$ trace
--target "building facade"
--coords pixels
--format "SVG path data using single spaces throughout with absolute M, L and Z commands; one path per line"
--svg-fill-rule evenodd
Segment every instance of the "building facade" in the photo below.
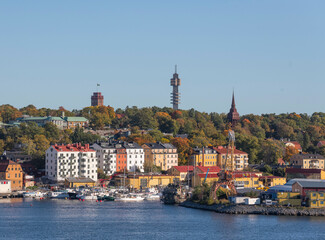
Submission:
M 324 166 L 325 159 L 322 155 L 316 154 L 304 154 L 300 153 L 302 154 L 297 154 L 292 156 L 290 159 L 290 164 L 295 167 L 306 169 L 324 169 L 325 164 Z
M 5 157 L 1 157 L 3 158 L 0 161 L 0 179 L 5 180 L 9 180 L 11 183 L 11 190 L 13 191 L 18 190 L 22 190 L 23 188 L 23 171 L 20 164 L 7 159 Z
M 190 164 L 193 166 L 217 166 L 217 155 L 218 155 L 216 150 L 210 147 L 205 147 L 201 148 L 195 148 L 193 149 L 193 153 L 190 157 Z
M 161 168 L 162 171 L 166 171 L 172 167 L 174 166 L 178 166 L 178 157 L 177 148 L 171 144 L 169 143 L 162 143 L 158 142 L 156 143 L 147 143 L 143 145 L 142 146 L 144 150 L 145 162 L 149 165 L 154 165 Z
M 45 167 L 46 176 L 51 180 L 56 181 L 64 181 L 68 177 L 78 177 L 89 178 L 97 182 L 97 162 L 96 151 L 89 148 L 89 143 L 83 146 L 80 144 L 69 144 L 67 145 L 52 145 L 46 150 Z
M 248 160 L 248 153 L 241 151 L 235 148 L 233 151 L 234 152 L 233 161 L 233 166 L 235 171 L 242 171 L 246 168 L 247 168 L 249 163 Z M 213 148 L 217 151 L 218 157 L 218 166 L 223 169 L 225 165 L 227 157 L 229 162 L 230 160 L 231 162 L 231 154 L 232 150 L 227 147 L 218 146 Z
M 125 170 L 131 172 L 137 171 L 144 172 L 144 152 L 141 146 L 134 142 L 129 142 L 131 143 L 120 141 L 113 142 L 101 143 L 96 143 L 91 146 L 95 151 L 96 149 L 96 153 L 98 160 L 98 167 L 103 170 L 106 175 L 111 175 L 117 172 L 122 172 Z

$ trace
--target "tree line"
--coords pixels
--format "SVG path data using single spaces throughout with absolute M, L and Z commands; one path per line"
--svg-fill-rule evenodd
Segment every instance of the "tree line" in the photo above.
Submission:
M 227 136 L 228 132 L 231 127 L 227 120 L 227 115 L 222 113 L 210 113 L 200 112 L 193 109 L 176 111 L 171 108 L 163 108 L 155 107 L 145 108 L 129 107 L 114 110 L 111 106 L 93 107 L 87 107 L 80 110 L 69 111 L 61 107 L 57 110 L 44 108 L 38 109 L 32 105 L 19 109 L 9 105 L 1 105 L 0 110 L 0 121 L 8 123 L 23 115 L 38 116 L 61 116 L 63 112 L 67 116 L 83 116 L 90 120 L 90 128 L 95 130 L 106 129 L 131 129 L 131 135 L 127 137 L 120 137 L 120 140 L 134 141 L 140 144 L 157 141 L 173 143 L 178 149 L 180 164 L 187 164 L 188 159 L 194 147 L 227 145 L 228 141 Z M 261 164 L 259 163 L 276 164 L 279 157 L 288 160 L 290 156 L 297 153 L 295 148 L 284 148 L 284 140 L 298 141 L 301 145 L 304 152 L 325 154 L 325 149 L 316 147 L 318 141 L 325 140 L 325 113 L 316 112 L 311 115 L 294 113 L 278 114 L 265 114 L 259 115 L 249 114 L 241 116 L 239 122 L 233 129 L 236 135 L 236 147 L 249 154 L 250 163 Z M 4 128 L 0 129 L 0 151 L 13 149 L 14 144 L 22 144 L 27 152 L 39 159 L 43 157 L 42 153 L 51 143 L 68 143 L 77 142 L 90 143 L 100 139 L 100 136 L 87 133 L 81 129 L 69 130 L 60 130 L 48 122 L 44 127 L 40 127 L 35 124 L 21 124 L 20 127 Z

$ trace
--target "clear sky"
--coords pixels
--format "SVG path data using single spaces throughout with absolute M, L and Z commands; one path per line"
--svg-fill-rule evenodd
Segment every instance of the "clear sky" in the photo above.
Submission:
M 81 1 L 43 1 L 0 1 L 0 104 L 10 104 L 16 107 L 22 107 L 32 103 L 38 107 L 57 108 L 61 105 L 70 110 L 83 108 L 90 105 L 90 96 L 96 89 L 96 83 L 100 83 L 105 105 L 123 108 L 127 106 L 170 106 L 170 79 L 177 63 L 179 75 L 182 80 L 180 109 L 194 108 L 200 111 L 211 112 L 229 112 L 232 91 L 234 87 L 238 112 L 242 114 L 279 113 L 294 112 L 301 113 L 325 112 L 324 98 L 325 80 L 325 1 L 273 0 L 244 1 L 240 0 L 185 1 L 140 1 Z

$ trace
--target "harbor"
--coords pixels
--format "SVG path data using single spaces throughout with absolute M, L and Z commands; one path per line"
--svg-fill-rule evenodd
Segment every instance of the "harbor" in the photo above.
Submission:
M 287 239 L 325 239 L 325 231 L 323 227 L 325 218 L 313 217 L 304 217 L 298 218 L 286 216 L 242 215 L 219 214 L 215 212 L 186 208 L 175 205 L 165 205 L 158 201 L 124 202 L 117 202 L 75 201 L 60 199 L 50 199 L 40 200 L 22 198 L 14 199 L 0 199 L 0 220 L 1 228 L 0 239 L 69 239 L 73 238 L 84 239 L 158 239 L 181 239 L 186 238 L 209 239 L 213 238 L 242 239 L 262 239 L 280 238 Z

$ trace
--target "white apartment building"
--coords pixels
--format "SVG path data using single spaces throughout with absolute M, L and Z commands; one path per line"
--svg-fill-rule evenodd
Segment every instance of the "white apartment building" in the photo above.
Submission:
M 142 147 L 136 143 L 135 142 L 129 143 L 124 142 L 123 146 L 126 150 L 127 156 L 127 169 L 129 172 L 133 172 L 137 171 L 144 172 L 144 151 Z
M 98 163 L 98 168 L 102 169 L 105 174 L 107 175 L 111 175 L 115 173 L 116 171 L 116 155 L 117 155 L 115 146 L 111 144 L 107 143 L 95 143 L 90 147 L 96 151 L 96 155 Z
M 96 151 L 89 148 L 89 143 L 84 146 L 80 144 L 69 144 L 67 145 L 53 145 L 49 147 L 46 151 L 45 167 L 46 175 L 49 179 L 56 181 L 64 181 L 68 177 L 82 177 L 89 178 L 97 182 L 97 162 Z
M 137 170 L 144 173 L 144 152 L 142 147 L 136 143 L 130 143 L 119 141 L 112 142 L 106 143 L 107 142 L 96 143 L 91 146 L 92 149 L 96 150 L 96 154 L 98 161 L 98 167 L 103 170 L 104 174 L 110 175 L 114 174 L 117 170 L 117 166 L 118 164 L 117 160 L 118 156 L 117 149 L 125 149 L 126 153 L 126 158 L 127 162 L 126 165 L 126 170 L 130 172 L 135 172 L 133 171 Z M 124 169 L 125 167 L 124 165 L 119 169 Z

